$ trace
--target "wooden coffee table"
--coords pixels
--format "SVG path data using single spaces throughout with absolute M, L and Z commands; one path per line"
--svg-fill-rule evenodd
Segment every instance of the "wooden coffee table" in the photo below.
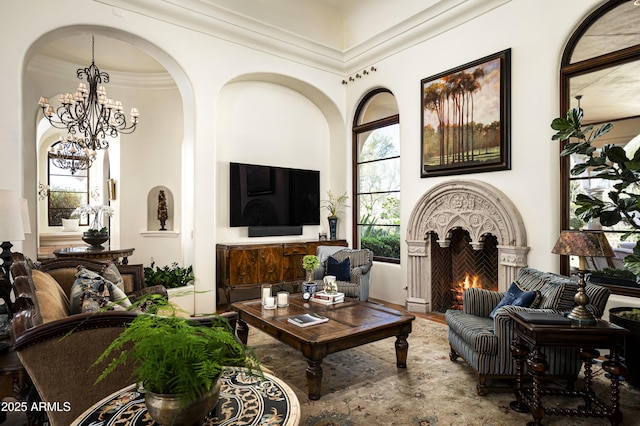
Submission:
M 326 355 L 390 337 L 395 336 L 396 366 L 405 369 L 408 350 L 407 338 L 412 329 L 412 323 L 415 317 L 407 312 L 401 312 L 373 303 L 354 301 L 348 299 L 344 302 L 328 306 L 304 301 L 299 294 L 289 296 L 289 306 L 272 310 L 263 309 L 260 299 L 233 303 L 231 308 L 239 314 L 238 336 L 243 343 L 247 344 L 248 332 L 247 323 L 302 352 L 308 363 L 306 370 L 309 400 L 318 400 L 321 395 L 322 370 L 321 363 Z M 315 312 L 329 318 L 328 322 L 307 327 L 299 327 L 288 322 L 287 317 L 309 312 Z

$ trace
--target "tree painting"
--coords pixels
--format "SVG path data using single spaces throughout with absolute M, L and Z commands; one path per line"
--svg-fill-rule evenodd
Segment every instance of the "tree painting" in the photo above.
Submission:
M 422 81 L 422 177 L 438 175 L 509 169 L 508 118 L 509 109 L 508 100 L 509 94 L 508 79 L 510 51 L 506 50 L 497 54 L 446 72 Z

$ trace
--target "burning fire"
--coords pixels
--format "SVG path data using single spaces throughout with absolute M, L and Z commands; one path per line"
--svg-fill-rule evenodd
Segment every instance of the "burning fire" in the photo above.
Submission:
M 472 288 L 483 288 L 479 275 L 470 276 L 467 272 L 463 281 L 459 282 L 457 288 L 451 288 L 454 293 L 453 309 L 462 309 L 463 301 L 463 293 L 465 289 Z

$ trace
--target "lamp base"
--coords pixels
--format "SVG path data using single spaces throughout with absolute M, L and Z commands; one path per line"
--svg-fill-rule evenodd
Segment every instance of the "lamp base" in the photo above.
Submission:
M 10 267 L 12 263 L 11 255 L 12 257 L 11 249 L 13 246 L 10 241 L 5 241 L 0 244 L 0 247 L 2 250 L 0 254 L 0 258 L 3 262 L 2 267 L 6 276 L 9 277 L 10 275 Z
M 597 321 L 593 314 L 589 311 L 583 306 L 575 306 L 572 310 L 567 316 L 572 322 L 578 325 L 583 326 L 587 326 L 596 325 Z
M 590 303 L 590 301 L 588 296 L 585 291 L 586 282 L 585 282 L 584 278 L 586 270 L 580 269 L 578 272 L 578 290 L 574 297 L 574 301 L 576 305 L 567 316 L 573 323 L 576 323 L 581 326 L 588 326 L 595 325 L 597 321 L 594 315 L 584 307 Z

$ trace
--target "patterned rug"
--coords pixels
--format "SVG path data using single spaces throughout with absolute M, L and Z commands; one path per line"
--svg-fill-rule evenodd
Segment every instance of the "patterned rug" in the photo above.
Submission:
M 477 378 L 463 361 L 450 362 L 448 354 L 447 326 L 417 317 L 409 338 L 408 369 L 397 369 L 395 365 L 394 337 L 327 356 L 323 362 L 322 398 L 317 401 L 308 400 L 305 369 L 307 364 L 301 353 L 261 332 L 251 327 L 248 342 L 262 363 L 292 387 L 301 402 L 301 426 L 414 425 L 418 426 L 453 425 L 480 426 L 523 425 L 532 420 L 531 415 L 514 412 L 508 407 L 514 396 L 510 393 L 493 394 L 483 397 L 476 395 Z M 621 405 L 626 425 L 640 424 L 640 391 L 623 382 L 621 393 Z M 610 425 L 607 419 L 586 419 L 566 417 L 544 417 L 544 425 L 566 426 L 575 425 Z M 608 396 L 608 384 L 600 367 L 595 365 L 595 385 L 598 395 Z M 576 399 L 565 398 L 562 402 L 548 401 L 559 407 L 568 399 L 571 404 L 577 405 Z

